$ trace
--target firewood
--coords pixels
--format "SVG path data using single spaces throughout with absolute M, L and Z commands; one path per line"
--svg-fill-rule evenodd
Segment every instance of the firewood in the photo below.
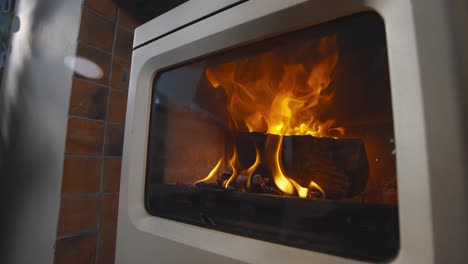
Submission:
M 225 170 L 220 173 L 219 174 L 217 180 L 218 187 L 222 188 L 223 187 L 223 183 L 227 180 L 232 176 L 232 171 L 226 170 Z
M 342 139 L 320 138 L 309 136 L 284 136 L 281 155 L 284 173 L 304 187 L 309 185 L 310 181 L 317 183 L 325 192 L 327 199 L 341 199 L 347 197 L 351 197 L 362 192 L 366 185 L 369 172 L 367 157 L 364 145 L 361 139 Z M 265 160 L 271 153 L 267 154 L 264 149 L 267 136 L 272 137 L 280 137 L 276 135 L 268 135 L 254 132 L 252 133 L 239 133 L 236 137 L 236 146 L 238 153 L 239 160 L 243 167 L 249 167 L 255 160 L 255 149 L 260 150 L 261 164 L 255 173 L 261 174 L 265 178 L 271 178 L 271 169 L 265 166 Z M 316 190 L 312 190 L 311 196 L 317 196 Z
M 264 178 L 259 174 L 255 174 L 252 178 L 252 184 L 253 186 L 257 186 L 262 188 L 267 185 L 270 181 L 268 178 Z
M 240 174 L 240 176 L 239 174 L 234 182 L 235 187 L 238 189 L 245 189 L 247 185 L 248 177 L 248 176 Z

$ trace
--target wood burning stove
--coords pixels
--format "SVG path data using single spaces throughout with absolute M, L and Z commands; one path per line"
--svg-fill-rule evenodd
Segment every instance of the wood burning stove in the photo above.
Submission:
M 398 248 L 398 220 L 394 140 L 384 23 L 376 13 L 366 12 L 221 52 L 161 72 L 155 77 L 149 135 L 145 200 L 147 210 L 152 215 L 249 237 L 366 260 L 385 260 L 395 255 Z
M 422 125 L 421 98 L 417 96 L 418 78 L 408 78 L 409 73 L 416 73 L 418 69 L 414 52 L 412 30 L 399 28 L 401 22 L 412 23 L 411 6 L 401 0 L 382 7 L 376 2 L 350 1 L 341 5 L 320 1 L 220 1 L 222 6 L 195 9 L 197 1 L 191 1 L 172 11 L 189 15 L 164 27 L 153 28 L 151 22 L 137 30 L 129 98 L 120 213 L 118 261 L 130 260 L 123 254 L 127 235 L 137 240 L 141 233 L 149 243 L 154 240 L 154 246 L 144 245 L 145 250 L 158 247 L 158 236 L 241 261 L 260 263 L 304 262 L 307 258 L 329 263 L 355 261 L 409 261 L 413 256 L 400 251 L 416 247 L 408 242 L 418 237 L 416 248 L 430 248 L 423 234 L 435 227 L 427 223 L 430 201 L 422 199 L 433 192 L 426 188 L 429 175 L 424 153 L 425 142 L 420 133 L 426 132 Z M 417 255 L 418 261 L 431 259 L 432 253 Z M 463 164 L 456 164 L 459 174 L 465 169 Z M 172 21 L 163 16 L 156 21 Z M 417 204 L 419 212 L 410 212 Z M 147 35 L 152 30 L 160 35 Z M 422 226 L 414 226 L 417 218 Z

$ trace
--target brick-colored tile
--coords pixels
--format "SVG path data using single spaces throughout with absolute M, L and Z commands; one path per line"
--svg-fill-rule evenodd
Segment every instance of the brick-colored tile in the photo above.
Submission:
M 94 264 L 95 262 L 97 235 L 98 234 L 93 233 L 75 237 L 60 239 L 56 241 L 55 257 L 54 264 Z M 24 253 L 27 254 L 27 252 Z
M 98 48 L 104 50 L 108 52 L 112 52 L 114 29 L 114 23 L 108 20 L 92 11 L 88 8 L 84 7 L 82 13 L 81 22 L 80 26 L 79 39 L 93 45 Z
M 80 232 L 92 230 L 97 227 L 98 219 L 99 197 L 96 195 L 83 195 L 85 196 L 63 197 L 61 201 L 61 205 L 59 217 L 58 232 L 58 236 L 67 235 L 79 234 Z
M 132 60 L 131 59 L 133 42 L 133 33 L 130 31 L 121 27 L 118 27 L 117 32 L 115 47 L 115 55 L 119 57 L 128 61 Z
M 102 152 L 102 148 L 104 132 L 104 123 L 100 121 L 86 120 L 71 118 L 68 123 L 66 146 L 65 152 L 69 154 L 99 154 Z
M 99 251 L 98 264 L 114 264 L 115 257 L 116 239 L 116 231 L 114 230 L 101 230 L 100 234 L 99 235 Z
M 92 8 L 96 11 L 111 19 L 115 19 L 117 14 L 117 7 L 113 0 L 84 0 L 85 5 Z
M 97 85 L 88 81 L 74 79 L 73 81 L 70 102 L 70 107 L 69 114 L 77 116 L 81 116 L 93 119 L 104 119 L 106 111 L 107 92 L 107 88 Z
M 120 9 L 118 24 L 123 26 L 129 29 L 133 30 L 137 27 L 141 25 L 141 23 L 135 16 L 131 15 L 124 9 Z
M 125 122 L 127 101 L 127 93 L 125 92 L 115 91 L 111 91 L 110 93 L 109 108 L 108 116 L 108 120 L 112 122 Z
M 121 160 L 119 159 L 106 159 L 104 160 L 103 177 L 103 192 L 118 192 L 120 187 L 121 167 Z
M 62 194 L 83 193 L 95 193 L 99 192 L 100 186 L 101 160 L 92 158 L 88 158 L 66 157 L 64 163 L 64 172 L 62 182 Z
M 109 124 L 107 127 L 107 133 L 104 154 L 108 156 L 122 156 L 123 145 L 124 129 L 124 124 Z
M 102 198 L 101 219 L 101 227 L 117 227 L 118 207 L 119 198 L 118 194 L 112 194 L 110 195 L 103 195 Z
M 110 54 L 101 51 L 81 41 L 78 41 L 77 56 L 87 59 L 94 63 L 101 69 L 103 73 L 101 77 L 95 81 L 98 83 L 107 85 L 109 80 L 111 60 Z M 81 76 L 85 78 L 87 76 Z
M 115 88 L 123 90 L 128 90 L 129 81 L 130 75 L 130 63 L 126 61 L 121 59 L 115 58 L 113 62 L 112 72 L 111 85 L 114 89 Z

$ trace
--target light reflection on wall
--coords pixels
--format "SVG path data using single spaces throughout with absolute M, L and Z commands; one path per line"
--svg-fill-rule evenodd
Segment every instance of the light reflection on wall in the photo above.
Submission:
M 92 79 L 101 79 L 103 76 L 103 72 L 102 68 L 92 61 L 86 58 L 77 56 L 68 56 L 64 58 L 64 64 L 73 71 L 78 74 L 84 77 Z

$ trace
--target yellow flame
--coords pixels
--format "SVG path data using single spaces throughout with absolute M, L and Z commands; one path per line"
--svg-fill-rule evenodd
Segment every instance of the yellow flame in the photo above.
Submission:
M 223 157 L 221 157 L 215 166 L 208 175 L 208 176 L 203 179 L 196 182 L 194 183 L 196 184 L 201 182 L 205 182 L 209 181 L 217 177 L 219 171 L 223 164 Z
M 268 135 L 266 146 L 267 153 L 272 153 L 273 155 L 269 158 L 272 159 L 272 169 L 273 179 L 277 187 L 284 193 L 288 195 L 296 195 L 302 198 L 306 198 L 309 197 L 309 189 L 316 189 L 320 191 L 323 197 L 325 193 L 321 187 L 312 180 L 307 188 L 302 186 L 294 180 L 286 176 L 282 168 L 281 153 L 283 138 L 283 136 L 272 136 Z
M 289 179 L 295 188 L 299 197 L 303 198 L 307 198 L 309 194 L 309 189 L 301 186 L 295 181 L 293 179 Z
M 309 197 L 309 191 L 313 189 L 320 191 L 324 195 L 324 190 L 312 180 L 307 187 L 303 187 L 284 173 L 281 161 L 281 150 L 284 135 L 310 135 L 316 137 L 338 138 L 344 134 L 344 128 L 335 126 L 335 119 L 329 119 L 323 120 L 320 115 L 333 98 L 335 93 L 332 84 L 332 76 L 335 70 L 339 57 L 337 35 L 306 41 L 296 47 L 297 52 L 291 53 L 287 47 L 274 48 L 269 51 L 255 55 L 241 58 L 224 64 L 210 66 L 204 71 L 208 80 L 214 88 L 223 88 L 227 96 L 227 109 L 230 113 L 236 132 L 259 132 L 280 137 L 274 137 L 268 136 L 265 151 L 261 156 L 256 148 L 256 162 L 245 171 L 248 175 L 247 187 L 251 187 L 251 177 L 262 159 L 270 167 L 275 185 L 286 195 L 296 195 L 303 198 Z M 226 188 L 238 177 L 238 160 L 236 149 L 227 163 L 233 173 L 231 177 L 222 184 Z
M 233 154 L 229 161 L 228 162 L 230 167 L 232 171 L 232 174 L 230 178 L 224 182 L 224 188 L 226 188 L 231 184 L 233 180 L 237 178 L 238 172 L 236 166 L 238 162 L 237 159 L 237 150 L 238 149 L 234 148 Z
M 309 189 L 301 186 L 297 182 L 290 178 L 286 177 L 283 171 L 283 166 L 281 160 L 281 149 L 283 145 L 283 136 L 275 137 L 268 135 L 266 146 L 267 151 L 273 153 L 273 161 L 272 168 L 273 180 L 278 188 L 284 193 L 290 195 L 296 194 L 302 198 L 306 198 L 309 194 Z M 270 149 L 274 147 L 274 150 Z
M 337 38 L 335 35 L 305 42 L 297 49 L 301 51 L 301 64 L 290 58 L 291 54 L 280 50 L 274 50 L 219 65 L 208 67 L 205 72 L 206 77 L 214 88 L 222 87 L 227 94 L 228 102 L 228 109 L 238 130 L 242 131 L 257 132 L 279 135 L 311 135 L 317 137 L 337 137 L 345 133 L 342 128 L 334 127 L 334 120 L 319 120 L 319 114 L 321 108 L 330 102 L 334 95 L 334 90 L 330 88 L 333 73 L 339 58 Z
M 242 172 L 248 176 L 247 184 L 247 188 L 251 188 L 251 183 L 252 177 L 256 169 L 257 169 L 261 162 L 260 159 L 260 153 L 257 147 L 256 148 L 256 158 L 254 163 L 244 172 Z
M 309 189 L 315 189 L 319 191 L 320 191 L 320 192 L 323 198 L 324 196 L 325 198 L 325 191 L 316 183 L 312 180 L 311 182 L 310 180 L 309 187 L 308 185 Z
M 270 159 L 272 159 L 271 163 L 271 168 L 274 182 L 279 189 L 284 193 L 290 195 L 294 195 L 295 189 L 293 185 L 290 181 L 284 174 L 282 169 L 281 154 L 281 148 L 283 140 L 283 136 L 276 137 L 272 137 L 268 135 L 266 146 L 266 153 L 271 154 Z

